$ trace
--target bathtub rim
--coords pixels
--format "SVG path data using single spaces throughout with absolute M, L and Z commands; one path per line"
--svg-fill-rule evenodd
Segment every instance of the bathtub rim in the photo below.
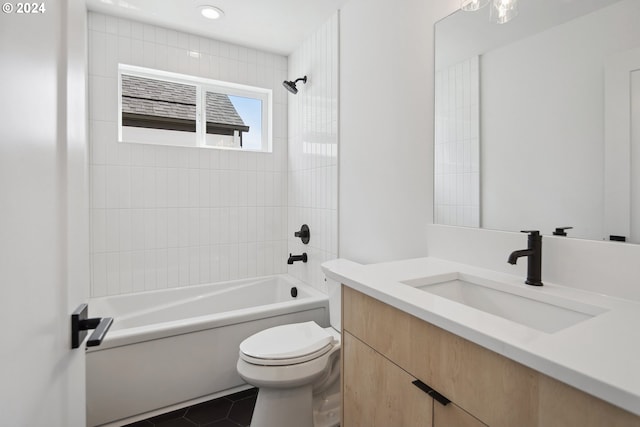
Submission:
M 143 290 L 118 294 L 93 297 L 89 297 L 89 301 L 100 306 L 106 303 L 104 301 L 132 298 L 137 298 L 151 294 L 155 295 L 172 294 L 177 294 L 185 292 L 190 293 L 197 293 L 201 290 L 216 287 L 221 287 L 227 285 L 236 285 L 251 281 L 261 281 L 276 278 L 280 278 L 286 281 L 290 286 L 309 285 L 297 278 L 287 273 L 280 273 L 278 274 L 268 275 L 235 279 L 224 281 L 213 282 L 164 288 L 149 290 Z M 322 293 L 323 293 L 312 287 L 310 288 Z M 104 306 L 99 308 L 104 310 Z
M 96 352 L 112 348 L 170 337 L 245 322 L 287 314 L 322 308 L 326 310 L 328 320 L 329 301 L 327 295 L 313 287 L 286 274 L 275 275 L 198 285 L 134 293 L 138 295 L 149 292 L 177 291 L 181 289 L 191 289 L 195 286 L 204 287 L 220 284 L 230 284 L 242 282 L 248 280 L 260 280 L 283 276 L 294 286 L 302 288 L 310 296 L 297 300 L 291 300 L 252 307 L 164 322 L 154 324 L 122 329 L 109 332 L 100 346 L 86 348 L 87 353 Z M 134 294 L 99 297 L 94 299 L 102 299 L 126 297 Z

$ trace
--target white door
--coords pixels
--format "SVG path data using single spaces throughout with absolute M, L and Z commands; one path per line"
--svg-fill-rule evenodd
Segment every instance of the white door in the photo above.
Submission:
M 85 425 L 85 383 L 84 346 L 72 351 L 70 343 L 70 313 L 87 299 L 89 286 L 86 157 L 86 115 L 85 86 L 86 12 L 84 2 L 76 0 L 46 0 L 40 13 L 18 13 L 18 2 L 4 3 L 0 21 L 0 424 L 15 427 L 72 427 Z

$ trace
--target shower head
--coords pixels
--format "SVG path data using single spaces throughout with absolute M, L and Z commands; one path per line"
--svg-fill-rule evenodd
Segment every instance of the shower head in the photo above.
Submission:
M 296 86 L 295 82 L 289 81 L 283 81 L 283 85 L 287 90 L 293 94 L 297 94 L 298 90 L 296 87 Z
M 285 81 L 284 80 L 283 85 L 287 90 L 293 94 L 297 94 L 298 90 L 296 86 L 297 81 L 301 81 L 306 84 L 307 80 L 307 76 L 304 76 L 304 77 L 296 79 L 295 81 Z

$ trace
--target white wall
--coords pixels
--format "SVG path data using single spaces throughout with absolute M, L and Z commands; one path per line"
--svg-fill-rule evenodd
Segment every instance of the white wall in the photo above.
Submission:
M 287 268 L 289 273 L 319 289 L 326 292 L 326 287 L 320 267 L 321 262 L 337 257 L 337 215 L 338 168 L 337 164 L 338 140 L 338 55 L 339 20 L 337 12 L 323 25 L 310 35 L 294 53 L 289 56 L 288 81 L 307 75 L 307 84 L 298 83 L 298 94 L 288 94 L 288 133 L 289 137 L 288 162 L 288 221 L 287 232 L 289 252 L 297 255 L 307 252 L 308 263 L 297 262 Z M 294 234 L 305 222 L 310 228 L 310 241 L 306 246 Z
M 433 41 L 434 3 L 422 0 L 403 0 L 391 4 L 381 0 L 349 0 L 340 11 L 340 122 L 339 181 L 339 252 L 342 257 L 365 263 L 426 255 L 426 225 L 432 221 L 433 195 Z
M 286 176 L 287 131 L 286 92 L 280 84 L 287 76 L 287 61 L 285 57 L 154 26 L 94 13 L 89 13 L 90 140 L 92 297 L 272 274 L 286 272 L 287 241 L 285 232 L 287 208 Z M 198 148 L 171 147 L 117 143 L 117 65 L 123 63 L 273 89 L 273 153 L 254 153 Z M 190 51 L 200 52 L 200 58 L 189 55 Z

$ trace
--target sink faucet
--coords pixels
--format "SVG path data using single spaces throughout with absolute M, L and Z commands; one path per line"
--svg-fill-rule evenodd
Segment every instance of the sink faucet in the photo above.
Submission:
M 539 231 L 535 230 L 530 231 L 521 231 L 524 233 L 529 233 L 528 238 L 528 249 L 516 250 L 509 255 L 508 262 L 513 265 L 515 265 L 518 259 L 525 256 L 528 257 L 528 262 L 527 277 L 525 281 L 526 284 L 534 286 L 543 286 L 541 279 L 541 266 L 542 258 L 541 254 L 542 242 L 542 237 Z

